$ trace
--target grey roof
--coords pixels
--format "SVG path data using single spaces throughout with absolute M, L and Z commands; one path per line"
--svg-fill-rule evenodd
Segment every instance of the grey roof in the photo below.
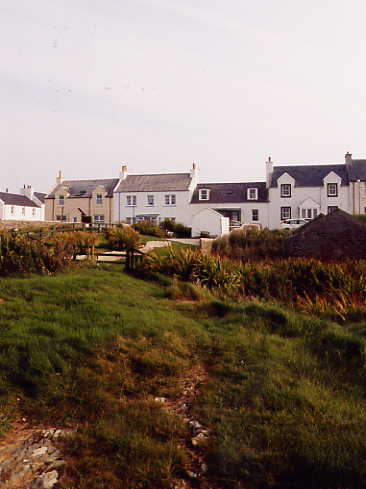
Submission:
M 356 159 L 352 159 L 352 163 L 349 167 L 349 177 L 350 181 L 358 181 L 356 180 L 366 181 L 366 160 Z
M 115 192 L 121 192 L 160 191 L 183 191 L 188 190 L 191 180 L 191 175 L 188 173 L 170 173 L 168 174 L 155 174 L 133 175 L 127 175 L 126 179 L 122 180 Z
M 41 202 L 44 203 L 44 200 L 47 194 L 46 193 L 34 192 L 34 196 Z
M 55 198 L 55 194 L 59 188 L 64 187 L 68 187 L 69 198 L 87 198 L 91 197 L 93 191 L 96 187 L 100 185 L 105 187 L 107 192 L 108 197 L 113 197 L 113 191 L 119 180 L 117 179 L 96 179 L 94 180 L 65 180 L 60 184 L 55 187 L 45 198 Z
M 318 187 L 323 185 L 323 179 L 332 171 L 341 177 L 341 185 L 347 185 L 349 182 L 346 165 L 344 164 L 340 164 L 336 165 L 301 165 L 297 166 L 293 165 L 285 166 L 274 166 L 271 181 L 271 187 L 277 187 L 277 179 L 287 172 L 295 181 L 295 186 L 302 187 Z
M 13 205 L 25 207 L 39 207 L 38 205 L 27 197 L 23 195 L 18 194 L 14 194 L 6 192 L 0 192 L 0 198 L 5 204 L 9 205 Z
M 234 203 L 253 202 L 251 203 L 260 202 L 266 202 L 268 198 L 268 193 L 265 182 L 251 182 L 247 183 L 204 183 L 197 185 L 190 202 L 195 204 L 220 203 Z M 258 188 L 258 200 L 247 200 L 247 188 Z M 210 191 L 209 200 L 199 200 L 199 189 L 209 189 Z

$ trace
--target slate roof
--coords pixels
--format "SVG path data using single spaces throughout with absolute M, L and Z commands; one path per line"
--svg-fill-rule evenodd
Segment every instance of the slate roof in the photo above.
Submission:
M 23 195 L 18 194 L 14 194 L 6 192 L 0 192 L 0 198 L 5 204 L 10 205 L 26 207 L 39 207 L 38 205 L 27 197 Z
M 349 167 L 349 177 L 350 181 L 358 181 L 356 180 L 366 181 L 366 160 L 358 159 L 352 159 L 352 163 Z
M 332 171 L 341 177 L 341 185 L 348 185 L 349 181 L 346 165 L 344 164 L 339 164 L 337 165 L 301 165 L 297 166 L 293 165 L 285 166 L 274 166 L 271 181 L 271 187 L 277 187 L 277 179 L 285 173 L 287 173 L 294 178 L 296 187 L 318 187 L 323 185 L 323 179 Z
M 115 192 L 129 192 L 152 191 L 150 192 L 159 191 L 187 191 L 191 182 L 191 177 L 190 173 L 170 173 L 168 174 L 154 174 L 132 175 L 127 175 L 126 179 L 122 180 Z
M 268 197 L 268 193 L 265 182 L 251 182 L 247 183 L 204 183 L 197 185 L 190 202 L 194 204 L 221 203 L 238 203 L 249 202 L 253 203 L 258 202 L 267 202 Z M 258 200 L 247 200 L 247 188 L 258 188 Z M 209 200 L 199 200 L 199 189 L 209 189 L 210 193 Z
M 100 185 L 105 187 L 107 192 L 107 197 L 113 197 L 113 191 L 119 180 L 117 179 L 97 179 L 93 180 L 65 180 L 60 184 L 55 187 L 45 198 L 55 199 L 55 194 L 59 188 L 64 187 L 68 187 L 69 197 L 67 198 L 90 198 L 94 189 Z
M 46 193 L 34 192 L 34 195 L 40 202 L 44 203 L 44 200 L 47 195 Z

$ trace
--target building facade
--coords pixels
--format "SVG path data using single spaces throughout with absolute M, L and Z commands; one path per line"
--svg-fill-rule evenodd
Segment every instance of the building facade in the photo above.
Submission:
M 194 191 L 198 182 L 198 169 L 194 163 L 189 173 L 183 173 L 128 175 L 127 166 L 123 165 L 121 169 L 119 182 L 114 192 L 114 210 L 115 222 L 126 222 L 130 224 L 145 220 L 158 224 L 166 219 L 180 222 L 187 226 L 191 226 L 191 215 L 190 202 Z
M 6 221 L 44 221 L 44 204 L 42 201 L 45 194 L 34 192 L 31 186 L 24 187 L 19 195 L 7 192 L 0 192 L 0 219 Z
M 77 180 L 63 180 L 61 171 L 57 178 L 56 185 L 50 193 L 45 197 L 45 219 L 48 221 L 61 221 L 77 223 L 110 224 L 114 222 L 113 192 L 120 179 L 115 178 L 111 179 Z

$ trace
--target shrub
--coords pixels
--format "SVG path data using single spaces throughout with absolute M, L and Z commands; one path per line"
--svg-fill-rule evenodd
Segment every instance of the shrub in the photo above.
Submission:
M 166 236 L 165 232 L 162 228 L 155 224 L 151 222 L 146 221 L 142 221 L 133 225 L 133 228 L 139 232 L 140 234 L 145 235 L 153 236 L 161 238 Z
M 191 228 L 190 228 L 186 226 L 181 223 L 177 223 L 169 219 L 165 219 L 161 225 L 162 228 L 166 231 L 173 232 L 174 236 L 178 238 L 187 238 L 191 237 Z
M 135 230 L 128 226 L 122 226 L 120 227 L 115 227 L 107 230 L 107 240 L 111 248 L 116 250 L 133 251 L 137 249 L 139 243 L 140 237 L 139 233 Z

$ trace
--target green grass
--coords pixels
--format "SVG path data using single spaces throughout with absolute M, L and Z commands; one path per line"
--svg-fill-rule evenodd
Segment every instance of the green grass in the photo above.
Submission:
M 92 268 L 81 268 L 53 276 L 0 280 L 0 430 L 5 431 L 18 411 L 32 422 L 74 427 L 76 433 L 64 448 L 70 456 L 62 487 L 66 489 L 169 488 L 188 466 L 189 454 L 186 448 L 187 428 L 178 417 L 169 414 L 153 400 L 155 396 L 180 397 L 179 382 L 196 363 L 205 366 L 210 378 L 193 407 L 197 419 L 210 429 L 210 441 L 204 451 L 209 467 L 207 478 L 224 488 L 363 489 L 366 472 L 365 328 L 363 324 L 345 326 L 299 314 L 273 303 L 250 301 L 234 304 L 227 300 L 214 299 L 207 291 L 175 283 L 167 289 L 156 283 L 142 281 L 122 273 L 119 265 L 108 264 Z M 175 301 L 166 297 L 182 299 L 188 293 L 190 302 Z

